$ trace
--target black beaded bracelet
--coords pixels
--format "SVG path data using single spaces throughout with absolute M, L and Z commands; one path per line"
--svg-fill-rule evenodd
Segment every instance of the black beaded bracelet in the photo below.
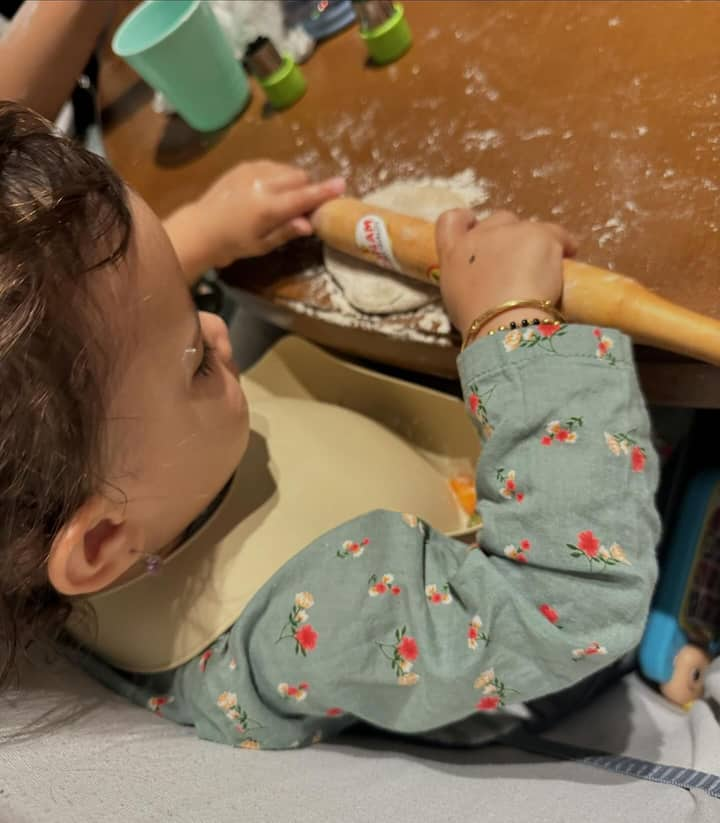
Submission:
M 507 325 L 501 325 L 496 329 L 488 332 L 488 336 L 491 336 L 497 333 L 516 330 L 529 327 L 532 325 L 550 325 L 557 326 L 561 325 L 561 321 L 551 318 L 547 318 L 541 319 L 536 317 L 530 320 L 524 317 L 520 322 L 512 321 Z

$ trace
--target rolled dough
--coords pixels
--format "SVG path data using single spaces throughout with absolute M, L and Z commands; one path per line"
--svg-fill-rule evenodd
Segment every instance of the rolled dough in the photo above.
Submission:
M 383 269 L 357 259 L 329 247 L 325 245 L 324 252 L 325 267 L 342 289 L 348 301 L 358 310 L 371 314 L 385 314 L 412 311 L 439 299 L 439 294 L 436 287 L 415 282 L 400 275 L 394 275 Z M 466 208 L 473 205 L 474 197 L 466 191 L 460 191 L 444 185 L 398 181 L 373 191 L 362 199 L 369 204 L 387 208 L 413 216 L 433 221 L 443 212 L 455 208 Z

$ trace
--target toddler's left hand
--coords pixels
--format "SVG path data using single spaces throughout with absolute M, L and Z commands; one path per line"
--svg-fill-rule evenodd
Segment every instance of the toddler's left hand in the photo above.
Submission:
M 312 234 L 313 230 L 306 216 L 326 201 L 343 194 L 345 190 L 345 181 L 338 177 L 315 183 L 310 182 L 306 172 L 296 167 L 264 160 L 240 164 L 221 176 L 194 205 L 195 216 L 200 221 L 215 267 L 223 267 L 242 257 L 250 257 L 264 254 L 295 238 Z

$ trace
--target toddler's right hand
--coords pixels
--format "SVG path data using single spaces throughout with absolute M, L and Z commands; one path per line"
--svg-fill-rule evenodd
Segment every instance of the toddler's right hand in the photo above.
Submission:
M 497 212 L 485 220 L 479 221 L 471 210 L 457 209 L 443 213 L 436 224 L 436 236 L 441 274 L 440 285 L 444 303 L 452 323 L 464 337 L 475 318 L 489 310 L 511 300 L 548 300 L 557 305 L 562 293 L 563 275 L 562 261 L 564 256 L 573 256 L 577 249 L 576 242 L 566 230 L 556 224 L 522 221 L 509 212 Z M 532 309 L 516 310 L 492 318 L 490 328 L 523 316 L 530 318 L 538 313 Z

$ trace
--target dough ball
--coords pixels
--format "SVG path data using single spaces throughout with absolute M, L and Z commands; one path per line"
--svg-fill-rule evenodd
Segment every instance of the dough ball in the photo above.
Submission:
M 342 289 L 347 299 L 356 309 L 369 314 L 386 314 L 413 311 L 437 300 L 439 296 L 437 288 L 385 270 L 325 246 L 324 251 L 325 267 Z M 444 211 L 455 208 L 466 208 L 472 205 L 471 197 L 467 194 L 439 184 L 415 183 L 411 181 L 397 181 L 371 192 L 363 198 L 364 202 L 435 222 Z

